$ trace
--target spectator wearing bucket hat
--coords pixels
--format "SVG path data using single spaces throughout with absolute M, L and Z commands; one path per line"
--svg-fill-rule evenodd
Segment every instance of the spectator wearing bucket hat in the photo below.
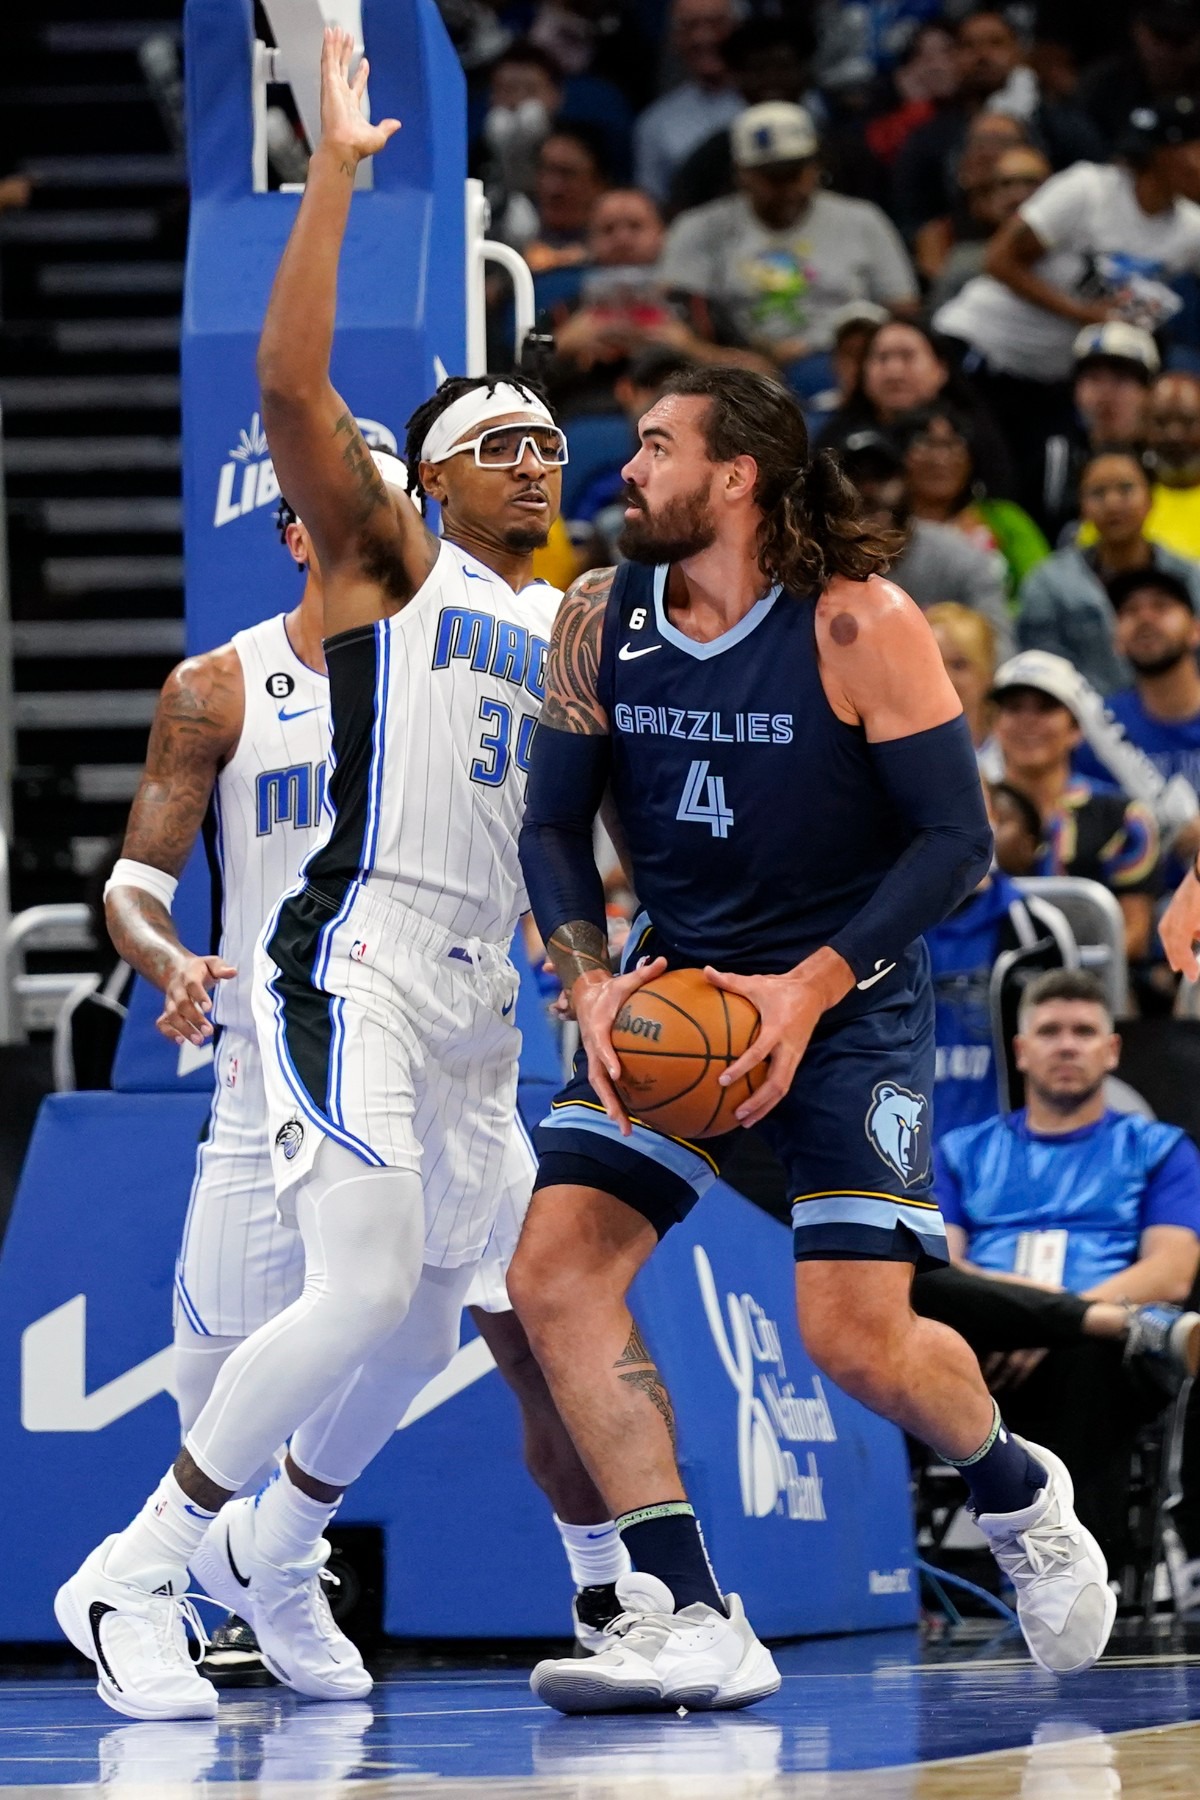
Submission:
M 1046 438 L 1042 487 L 1042 513 L 1051 542 L 1058 540 L 1066 528 L 1078 519 L 1078 486 L 1082 465 L 1097 448 L 1130 448 L 1144 443 L 1148 393 L 1160 369 L 1160 356 L 1152 333 L 1118 319 L 1085 326 L 1075 338 L 1073 386 L 1075 421 L 1073 429 Z
M 1086 690 L 1076 669 L 1065 658 L 1042 651 L 1024 651 L 999 666 L 992 689 L 995 740 L 1002 762 L 1002 780 L 1036 806 L 1044 830 L 1043 848 L 1033 872 L 1048 875 L 1074 875 L 1098 881 L 1115 895 L 1124 915 L 1127 953 L 1131 962 L 1146 958 L 1150 948 L 1154 899 L 1158 889 L 1159 831 L 1151 808 L 1113 786 L 1075 773 L 1071 759 L 1084 739 L 1080 719 L 1086 708 Z
M 785 101 L 769 101 L 740 113 L 729 128 L 739 191 L 679 215 L 669 232 L 661 269 L 667 286 L 701 296 L 725 309 L 744 342 L 789 372 L 800 392 L 811 393 L 828 384 L 835 318 L 848 301 L 866 299 L 895 310 L 915 307 L 918 287 L 899 234 L 877 206 L 821 188 L 817 133 L 807 109 Z
M 1107 695 L 1128 684 L 1130 671 L 1116 644 L 1113 611 L 1105 584 L 1128 571 L 1156 569 L 1176 575 L 1200 600 L 1200 567 L 1152 542 L 1146 533 L 1152 498 L 1147 475 L 1135 450 L 1103 449 L 1087 457 L 1079 485 L 1080 509 L 1090 540 L 1058 550 L 1028 574 L 1020 590 L 1016 637 L 1023 648 L 1048 650 L 1067 657 L 1101 693 Z

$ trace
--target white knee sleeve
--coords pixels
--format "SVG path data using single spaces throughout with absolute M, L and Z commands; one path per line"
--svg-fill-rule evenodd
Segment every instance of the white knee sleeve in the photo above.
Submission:
M 412 1171 L 368 1167 L 350 1152 L 326 1140 L 296 1194 L 296 1217 L 305 1248 L 306 1281 L 299 1299 L 238 1346 L 223 1364 L 210 1396 L 188 1434 L 186 1448 L 204 1474 L 218 1485 L 236 1492 L 290 1434 L 401 1326 L 421 1276 L 424 1245 L 424 1209 L 420 1178 Z
M 390 1438 L 416 1395 L 447 1366 L 458 1348 L 463 1301 L 478 1265 L 453 1270 L 426 1266 L 403 1324 L 295 1433 L 291 1447 L 292 1459 L 312 1478 L 337 1488 L 351 1484 Z

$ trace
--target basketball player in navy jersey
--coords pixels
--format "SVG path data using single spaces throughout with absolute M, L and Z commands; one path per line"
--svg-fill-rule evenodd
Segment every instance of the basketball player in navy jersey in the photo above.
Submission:
M 946 1261 L 944 1227 L 929 1188 L 934 1009 L 923 932 L 948 914 L 985 874 L 992 848 L 969 733 L 924 616 L 884 574 L 893 545 L 868 527 L 833 457 L 810 458 L 802 411 L 787 391 L 755 373 L 719 368 L 681 373 L 640 423 L 640 448 L 627 466 L 626 565 L 581 578 L 558 613 L 529 786 L 521 856 L 536 918 L 581 1027 L 578 1069 L 538 1132 L 539 1181 L 509 1278 L 510 1292 L 569 1429 L 618 1522 L 638 1572 L 617 1584 L 626 1611 L 609 1650 L 585 1664 L 545 1661 L 533 1673 L 533 1690 L 561 1711 L 743 1706 L 774 1691 L 780 1678 L 735 1597 L 719 1591 L 676 1466 L 670 1399 L 625 1306 L 628 1286 L 661 1237 L 712 1182 L 737 1133 L 693 1147 L 629 1119 L 618 1097 L 611 1026 L 634 991 L 668 967 L 694 966 L 759 1008 L 761 1035 L 722 1079 L 729 1085 L 766 1060 L 767 1078 L 736 1110 L 741 1126 L 759 1128 L 790 1176 L 799 1323 L 813 1361 L 851 1395 L 928 1443 L 964 1472 L 980 1524 L 1017 1589 L 1021 1625 L 1035 1658 L 1057 1673 L 1089 1667 L 1106 1644 L 1116 1608 L 1099 1548 L 1074 1517 L 1070 1476 L 1056 1457 L 1006 1431 L 969 1346 L 950 1330 L 912 1313 L 912 1271 Z M 645 917 L 633 928 L 623 975 L 608 968 L 603 891 L 591 853 L 593 816 L 609 789 Z

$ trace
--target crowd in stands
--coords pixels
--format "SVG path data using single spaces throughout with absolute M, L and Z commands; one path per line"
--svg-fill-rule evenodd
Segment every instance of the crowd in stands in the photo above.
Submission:
M 1117 1078 L 1113 1011 L 1161 1019 L 1192 1007 L 1164 962 L 1156 921 L 1200 845 L 1200 0 L 1035 0 L 982 8 L 963 0 L 523 0 L 441 0 L 470 79 L 473 170 L 485 181 L 495 233 L 524 254 L 535 277 L 541 375 L 569 433 L 564 525 L 544 571 L 558 581 L 616 555 L 622 476 L 640 418 L 670 374 L 693 363 L 737 362 L 789 385 L 805 409 L 813 443 L 835 449 L 869 512 L 903 535 L 891 573 L 927 613 L 971 728 L 995 829 L 996 865 L 977 893 L 929 938 L 938 1009 L 937 1192 L 950 1225 L 955 1268 L 918 1279 L 919 1305 L 967 1331 L 1001 1387 L 1009 1414 L 1069 1459 L 1086 1519 L 1117 1555 L 1131 1439 L 1200 1359 L 1200 1319 L 1188 1311 L 1200 1266 L 1200 1154 Z M 1104 984 L 1060 878 L 1098 884 L 1114 938 Z M 1200 1432 L 1198 1415 L 1177 1524 L 1199 1575 Z M 500 286 L 491 297 L 493 367 L 511 342 L 511 300 Z

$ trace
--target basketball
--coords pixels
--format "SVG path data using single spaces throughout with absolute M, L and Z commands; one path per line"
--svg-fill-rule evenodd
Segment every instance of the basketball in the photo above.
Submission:
M 630 1115 L 671 1136 L 694 1139 L 716 1136 L 738 1127 L 735 1112 L 767 1075 L 765 1062 L 730 1088 L 721 1088 L 718 1077 L 751 1045 L 760 1028 L 759 1013 L 743 996 L 714 987 L 697 968 L 670 971 L 638 990 L 620 1011 L 610 1037 L 621 1063 L 621 1075 L 615 1086 Z

